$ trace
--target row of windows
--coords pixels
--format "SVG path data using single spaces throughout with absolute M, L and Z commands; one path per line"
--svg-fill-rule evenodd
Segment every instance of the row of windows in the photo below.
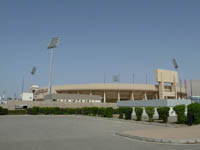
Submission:
M 67 99 L 57 99 L 57 101 L 62 102 L 74 102 L 87 103 L 99 103 L 102 101 L 100 100 L 90 100 L 78 99 L 74 100 L 70 99 L 66 100 Z

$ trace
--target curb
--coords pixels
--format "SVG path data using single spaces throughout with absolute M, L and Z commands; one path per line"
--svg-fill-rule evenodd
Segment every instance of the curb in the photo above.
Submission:
M 160 139 L 145 137 L 138 136 L 127 134 L 121 132 L 118 132 L 114 134 L 116 135 L 129 138 L 142 141 L 151 142 L 161 143 L 168 144 L 200 144 L 200 139 Z
M 110 118 L 95 116 L 85 116 L 83 117 L 88 117 L 92 118 L 90 117 L 97 119 L 109 120 L 118 121 L 132 123 L 142 124 L 147 125 L 151 125 L 165 127 L 173 127 L 175 128 L 188 127 L 188 125 L 178 124 L 163 123 L 150 122 L 146 121 L 147 122 L 143 121 L 128 120 L 116 118 Z M 79 115 L 77 116 L 81 116 L 83 115 Z

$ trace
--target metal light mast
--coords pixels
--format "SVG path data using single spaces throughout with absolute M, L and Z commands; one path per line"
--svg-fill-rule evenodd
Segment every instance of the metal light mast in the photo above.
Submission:
M 59 37 L 53 37 L 51 40 L 50 45 L 49 43 L 48 50 L 49 48 L 51 53 L 50 60 L 50 65 L 49 80 L 49 84 L 48 93 L 51 97 L 51 87 L 52 75 L 52 71 L 53 57 L 53 53 L 54 47 L 55 49 L 58 45 Z
M 178 73 L 178 69 L 179 67 L 175 58 L 174 57 L 172 61 L 175 69 Z M 181 92 L 182 87 L 182 83 L 180 82 L 182 82 L 179 74 L 180 89 L 180 97 L 182 100 L 182 92 L 181 94 L 182 90 Z

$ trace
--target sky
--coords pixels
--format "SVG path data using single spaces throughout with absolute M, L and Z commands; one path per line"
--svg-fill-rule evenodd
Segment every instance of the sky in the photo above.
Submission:
M 22 84 L 23 75 L 25 80 L 25 87 L 24 91 L 28 91 L 30 85 L 34 84 L 42 86 L 48 86 L 49 76 L 49 72 L 50 52 L 47 47 L 52 37 L 59 36 L 60 38 L 59 46 L 54 51 L 53 73 L 52 84 L 57 85 L 91 83 L 100 83 L 104 82 L 104 73 L 107 82 L 112 82 L 112 75 L 120 74 L 120 83 L 131 83 L 133 72 L 135 75 L 135 83 L 145 83 L 147 78 L 147 83 L 155 83 L 154 72 L 157 68 L 173 70 L 172 59 L 175 57 L 179 65 L 179 74 L 182 79 L 199 79 L 200 73 L 199 67 L 200 49 L 200 13 L 199 9 L 200 5 L 200 0 L 169 0 L 165 1 L 157 0 L 19 0 L 15 1 L 11 0 L 0 0 L 0 86 L 0 94 L 4 92 L 8 96 L 20 95 Z M 32 76 L 30 73 L 34 65 L 37 69 L 36 74 Z

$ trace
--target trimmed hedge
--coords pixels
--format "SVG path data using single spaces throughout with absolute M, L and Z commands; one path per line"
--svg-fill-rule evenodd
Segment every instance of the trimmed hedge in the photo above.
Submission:
M 112 107 L 108 107 L 106 108 L 105 109 L 105 117 L 112 118 L 113 116 L 113 108 Z
M 173 109 L 175 112 L 177 116 L 177 122 L 181 124 L 184 124 L 186 122 L 185 109 L 185 105 L 178 105 L 173 108 Z
M 34 107 L 27 109 L 27 113 L 33 115 L 46 114 L 44 115 L 53 114 L 57 115 L 64 114 L 70 114 L 70 115 L 74 114 L 89 115 L 95 116 L 99 115 L 98 116 L 111 118 L 113 117 L 114 109 L 111 107 L 104 108 L 104 107 L 99 108 L 97 107 L 91 107 L 75 108 L 67 108 L 51 107 Z
M 97 116 L 98 112 L 98 107 L 91 107 L 91 112 L 92 116 Z
M 124 107 L 120 107 L 119 110 L 119 119 L 123 119 L 124 113 Z
M 188 114 L 189 112 L 192 116 L 192 123 L 195 124 L 200 124 L 200 104 L 196 103 L 195 103 L 188 105 Z
M 154 113 L 154 107 L 148 106 L 150 107 L 145 107 L 145 110 L 148 116 L 149 120 L 149 122 L 153 122 L 154 121 L 153 117 Z
M 131 120 L 132 118 L 132 113 L 133 109 L 130 107 L 126 107 L 124 111 L 125 111 L 125 119 L 127 120 Z
M 135 111 L 137 119 L 135 120 L 140 121 L 141 121 L 143 112 L 143 108 L 139 107 L 135 107 Z
M 119 114 L 119 108 L 115 108 L 114 110 L 113 108 L 113 114 Z
M 27 110 L 8 110 L 8 115 L 26 115 L 27 114 Z
M 131 120 L 132 118 L 132 111 L 133 111 L 132 107 L 120 107 L 118 110 L 119 114 L 119 118 L 122 119 L 124 118 L 124 115 L 126 120 Z
M 85 115 L 90 115 L 91 113 L 90 108 L 88 107 L 83 107 L 82 110 L 84 112 L 81 112 Z
M 7 115 L 8 113 L 8 109 L 0 107 L 0 115 Z
M 27 111 L 27 113 L 32 115 L 36 115 L 40 114 L 40 108 L 38 107 L 31 107 L 33 108 L 28 108 Z
M 168 122 L 169 112 L 170 108 L 168 107 L 159 107 L 158 109 L 157 107 L 157 111 L 159 115 L 159 117 L 162 121 L 163 119 L 163 123 L 167 123 Z
M 105 108 L 104 107 L 100 107 L 98 111 L 98 116 L 103 117 L 105 117 Z

